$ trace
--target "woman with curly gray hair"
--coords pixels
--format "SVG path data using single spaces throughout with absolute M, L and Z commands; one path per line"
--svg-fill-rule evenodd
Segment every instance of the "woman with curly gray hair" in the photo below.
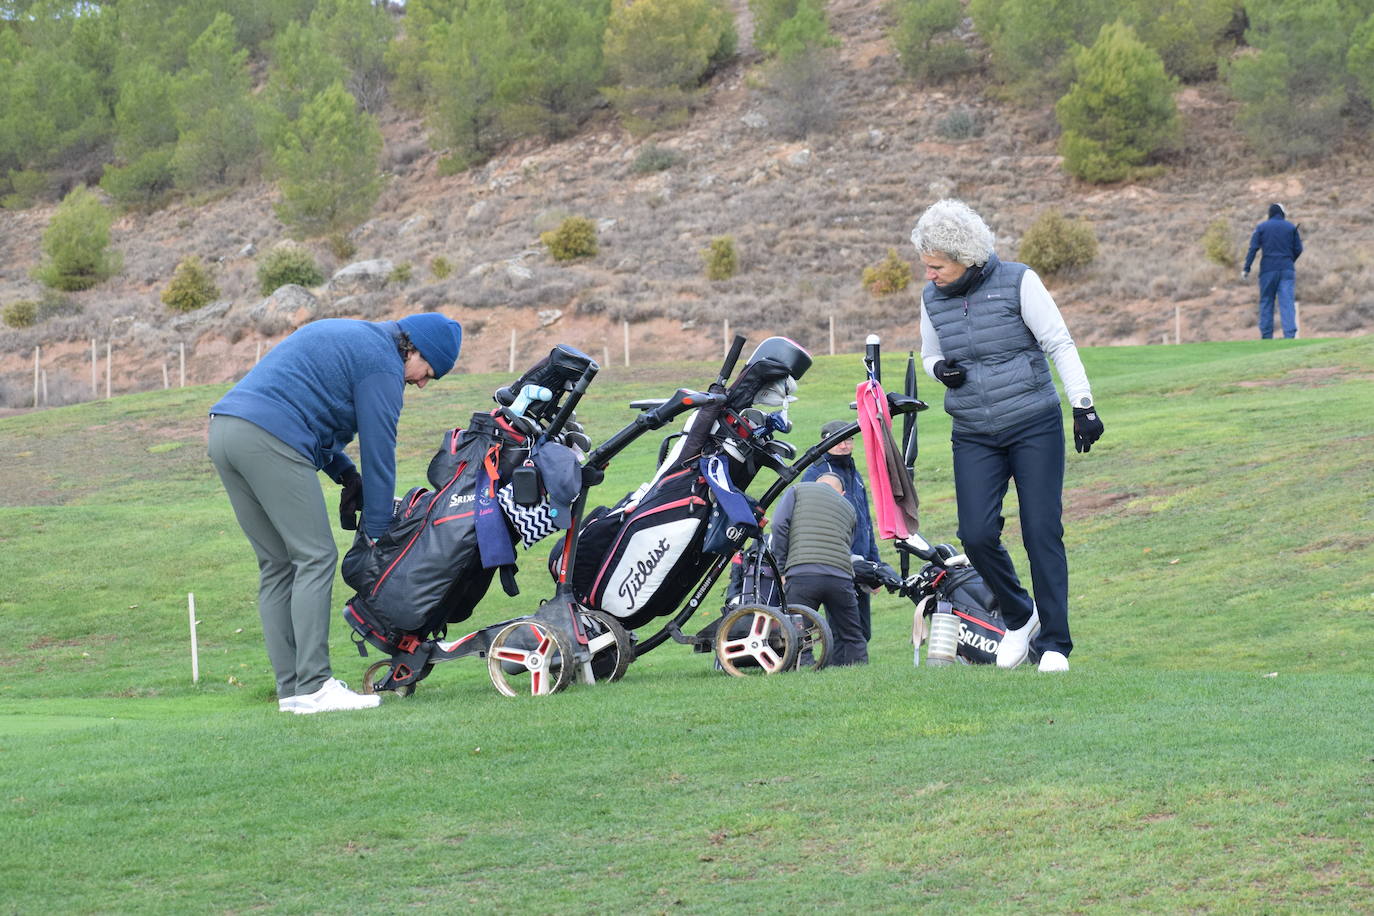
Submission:
M 1008 628 L 997 652 L 997 666 L 1014 669 L 1036 649 L 1041 671 L 1067 671 L 1072 644 L 1068 624 L 1068 565 L 1063 544 L 1062 501 L 1065 453 L 1062 407 L 1045 357 L 1053 359 L 1073 408 L 1075 448 L 1088 453 L 1103 431 L 1080 357 L 1056 304 L 1035 272 L 1024 264 L 1000 261 L 994 251 L 994 235 L 977 213 L 959 200 L 941 200 L 924 211 L 910 236 L 927 271 L 921 310 L 922 361 L 927 372 L 946 386 L 945 408 L 952 418 L 953 463 L 960 538 L 966 553 L 997 597 Z M 1016 482 L 1023 542 L 1030 564 L 1035 600 L 1025 591 L 1001 539 L 1003 501 L 1011 480 Z

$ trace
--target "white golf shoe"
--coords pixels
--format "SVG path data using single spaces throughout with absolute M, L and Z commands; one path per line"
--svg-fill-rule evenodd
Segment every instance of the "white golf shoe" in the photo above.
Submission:
M 1039 664 L 1038 670 L 1041 672 L 1066 672 L 1070 669 L 1067 657 L 1062 653 L 1055 651 L 1048 651 L 1042 654 Z
M 999 643 L 996 659 L 997 668 L 1012 669 L 1023 663 L 1028 655 L 1031 642 L 1040 630 L 1040 622 L 1037 609 L 1033 604 L 1031 618 L 1022 626 L 1016 629 L 1008 629 Z
M 335 678 L 330 678 L 314 693 L 295 697 L 296 704 L 288 708 L 295 714 L 312 714 L 322 712 L 371 708 L 379 706 L 382 697 L 375 694 L 359 694 L 349 689 L 345 683 Z M 286 703 L 283 699 L 279 705 Z

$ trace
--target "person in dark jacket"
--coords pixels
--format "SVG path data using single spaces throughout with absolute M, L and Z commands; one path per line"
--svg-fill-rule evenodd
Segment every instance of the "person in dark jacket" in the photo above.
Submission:
M 839 666 L 867 663 L 867 641 L 860 626 L 850 551 L 856 525 L 856 512 L 844 497 L 842 480 L 834 473 L 824 473 L 815 481 L 796 484 L 787 490 L 779 502 L 771 526 L 771 548 L 782 573 L 788 604 L 797 604 L 819 610 L 823 607 L 834 638 L 830 663 Z
M 1277 298 L 1284 338 L 1292 339 L 1297 336 L 1297 324 L 1295 300 L 1295 263 L 1304 251 L 1297 224 L 1287 221 L 1285 208 L 1280 203 L 1271 203 L 1268 209 L 1268 218 L 1257 225 L 1253 232 L 1242 270 L 1242 279 L 1248 278 L 1256 253 L 1263 251 L 1259 275 L 1259 304 L 1258 323 L 1261 339 L 1273 338 L 1273 310 Z
M 997 666 L 1011 669 L 1025 661 L 1032 647 L 1040 653 L 1040 671 L 1067 671 L 1072 644 L 1068 623 L 1068 568 L 1063 542 L 1062 507 L 1065 449 L 1062 409 L 1046 356 L 1053 359 L 1072 407 L 1075 448 L 1085 454 L 1104 432 L 1082 363 L 1058 307 L 1035 272 L 1023 264 L 998 260 L 993 234 L 976 212 L 959 200 L 941 200 L 926 210 L 910 236 L 927 271 L 921 310 L 922 361 L 927 372 L 947 387 L 944 408 L 952 417 L 953 464 L 960 537 L 966 554 L 996 595 L 1008 628 L 997 653 Z M 1013 479 L 1018 495 L 1022 540 L 1030 562 L 1034 601 L 1022 585 L 1001 539 L 1003 500 Z
M 318 476 L 320 470 L 343 487 L 340 502 L 340 525 L 356 529 L 360 509 L 364 536 L 374 541 L 389 528 L 394 497 L 396 432 L 406 384 L 420 388 L 451 371 L 462 345 L 459 323 L 434 312 L 383 323 L 331 318 L 306 324 L 278 344 L 210 410 L 209 454 L 227 492 L 236 517 L 255 552 L 260 569 L 259 610 L 281 710 L 301 714 L 377 706 L 379 696 L 357 694 L 332 676 L 327 643 L 337 551 Z M 358 435 L 362 475 L 343 449 Z
M 843 486 L 842 493 L 856 512 L 856 526 L 850 549 L 851 555 L 878 564 L 882 563 L 875 537 L 868 496 L 863 477 L 853 458 L 854 441 L 852 436 L 829 449 L 826 454 L 804 472 L 801 478 L 803 482 L 815 481 L 822 473 L 832 473 L 839 477 Z M 875 590 L 856 581 L 856 598 L 861 631 L 865 642 L 871 640 L 871 594 Z M 826 422 L 821 428 L 822 440 L 850 425 L 850 421 L 838 419 Z

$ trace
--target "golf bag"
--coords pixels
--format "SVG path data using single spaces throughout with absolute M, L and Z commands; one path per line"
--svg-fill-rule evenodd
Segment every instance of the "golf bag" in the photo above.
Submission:
M 450 429 L 428 467 L 430 488 L 414 487 L 399 500 L 394 524 L 370 546 L 361 532 L 341 564 L 344 581 L 358 592 L 345 609 L 345 617 L 359 630 L 361 624 L 392 646 L 408 633 L 424 638 L 444 632 L 448 624 L 466 620 L 486 592 L 498 568 L 511 573 L 510 563 L 490 563 L 492 558 L 514 560 L 509 524 L 494 500 L 494 491 L 528 455 L 527 438 L 500 427 L 498 417 L 477 413 L 467 428 Z M 493 525 L 487 536 L 498 544 L 484 560 L 478 524 L 478 510 L 486 510 Z
M 959 641 L 956 655 L 968 664 L 993 664 L 1005 629 L 996 597 L 972 565 L 951 565 L 937 571 L 931 577 L 931 593 L 917 605 L 917 613 L 928 616 L 936 610 L 937 605 L 946 605 L 959 620 Z
M 599 507 L 589 512 L 580 533 L 577 561 L 571 573 L 575 597 L 585 606 L 611 614 L 630 630 L 673 612 L 721 553 L 730 556 L 749 535 L 757 534 L 762 517 L 757 505 L 743 493 L 764 464 L 750 437 L 755 425 L 742 414 L 757 402 L 785 406 L 797 380 L 812 362 L 805 350 L 788 339 L 775 337 L 762 341 L 728 391 L 720 381 L 712 388 L 728 395 L 721 404 L 694 412 L 682 432 L 665 441 L 655 478 L 610 508 Z M 556 552 L 550 570 L 558 573 Z
M 529 545 L 532 527 L 523 523 L 526 511 L 547 507 L 548 497 L 536 479 L 531 495 L 511 497 L 515 477 L 534 471 L 543 432 L 560 444 L 560 435 L 581 435 L 581 427 L 557 409 L 557 401 L 594 362 L 579 352 L 560 345 L 511 387 L 496 392 L 497 410 L 473 415 L 467 427 L 448 430 L 427 469 L 428 487 L 415 487 L 398 500 L 392 526 L 371 545 L 361 531 L 340 565 L 344 581 L 357 592 L 344 609 L 344 618 L 360 636 L 384 651 L 395 653 L 419 640 L 444 634 L 448 625 L 468 619 L 499 571 L 506 594 L 516 595 L 514 541 L 518 537 Z M 545 400 L 519 404 L 519 415 L 508 409 L 524 387 L 542 388 Z M 554 530 L 550 527 L 534 529 L 539 537 Z M 575 464 L 571 451 L 557 444 Z

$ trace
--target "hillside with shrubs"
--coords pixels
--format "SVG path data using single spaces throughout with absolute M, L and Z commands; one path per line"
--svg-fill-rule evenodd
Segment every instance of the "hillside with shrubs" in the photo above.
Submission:
M 189 383 L 238 378 L 264 350 L 304 321 L 329 316 L 379 319 L 436 309 L 462 320 L 468 337 L 459 371 L 498 371 L 565 341 L 617 366 L 627 344 L 636 362 L 718 355 L 725 332 L 790 334 L 816 351 L 856 350 L 871 331 L 899 350 L 914 347 L 922 271 L 906 238 L 924 206 L 949 195 L 969 201 L 996 231 L 1000 255 L 1030 262 L 1046 279 L 1079 343 L 1106 345 L 1253 338 L 1256 283 L 1239 277 L 1250 231 L 1275 200 L 1300 224 L 1307 250 L 1297 268 L 1302 336 L 1351 335 L 1374 330 L 1374 0 L 1088 0 L 1072 4 L 997 0 L 418 0 L 396 5 L 360 0 L 129 0 L 103 5 L 8 0 L 0 15 L 0 410 L 33 405 L 36 348 L 48 405 L 93 397 L 92 352 L 110 350 L 114 393 L 160 387 L 184 352 Z

